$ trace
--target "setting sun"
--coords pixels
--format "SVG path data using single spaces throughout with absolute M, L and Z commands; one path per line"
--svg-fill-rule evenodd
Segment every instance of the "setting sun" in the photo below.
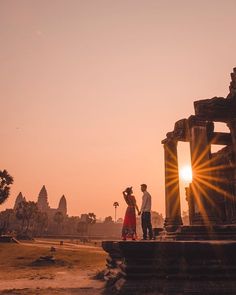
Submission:
M 191 182 L 192 180 L 192 171 L 191 166 L 187 165 L 185 166 L 183 166 L 180 170 L 180 178 L 185 182 Z

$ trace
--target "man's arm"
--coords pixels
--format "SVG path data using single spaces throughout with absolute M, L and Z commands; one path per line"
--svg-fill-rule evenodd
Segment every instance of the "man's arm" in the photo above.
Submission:
M 145 193 L 142 198 L 142 203 L 141 210 L 139 211 L 143 212 L 143 211 L 146 206 L 147 200 L 147 196 Z

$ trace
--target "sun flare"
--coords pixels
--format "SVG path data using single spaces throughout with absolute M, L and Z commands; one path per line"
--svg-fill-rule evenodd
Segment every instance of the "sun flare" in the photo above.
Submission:
M 180 170 L 180 178 L 185 182 L 191 182 L 192 180 L 192 170 L 191 166 L 187 165 L 185 166 L 183 166 Z

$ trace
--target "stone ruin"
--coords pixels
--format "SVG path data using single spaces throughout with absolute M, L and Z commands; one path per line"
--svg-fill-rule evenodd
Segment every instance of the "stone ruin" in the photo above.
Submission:
M 183 119 L 176 122 L 173 131 L 167 133 L 166 138 L 162 142 L 164 146 L 165 162 L 165 187 L 166 209 L 165 229 L 169 233 L 173 233 L 177 231 L 175 238 L 180 239 L 231 239 L 236 237 L 235 233 L 236 217 L 236 67 L 231 75 L 230 92 L 226 98 L 220 97 L 215 97 L 211 99 L 200 100 L 194 102 L 195 115 L 191 115 L 188 119 Z M 186 189 L 186 193 L 189 210 L 189 217 L 190 227 L 186 227 L 182 226 L 180 202 L 178 162 L 177 145 L 179 141 L 189 142 L 193 175 L 192 183 Z M 226 123 L 229 129 L 228 133 L 214 131 L 214 122 L 221 122 Z M 211 144 L 223 145 L 224 147 L 216 153 L 211 153 Z
M 167 295 L 194 294 L 209 295 L 236 294 L 236 143 L 236 67 L 230 77 L 232 78 L 227 98 L 219 97 L 194 102 L 195 115 L 191 115 L 188 119 L 183 119 L 176 122 L 172 132 L 168 132 L 166 137 L 162 142 L 164 146 L 165 164 L 165 184 L 166 216 L 164 228 L 165 235 L 163 239 L 158 238 L 153 241 L 103 241 L 102 246 L 109 255 L 107 259 L 107 269 L 105 275 L 107 282 L 107 294 L 156 294 Z M 183 226 L 181 216 L 177 147 L 178 141 L 189 142 L 193 174 L 192 182 L 186 190 L 189 212 L 190 226 Z M 214 131 L 214 122 L 221 122 L 226 123 L 229 129 L 228 133 Z M 223 145 L 222 149 L 215 153 L 211 152 L 211 144 Z

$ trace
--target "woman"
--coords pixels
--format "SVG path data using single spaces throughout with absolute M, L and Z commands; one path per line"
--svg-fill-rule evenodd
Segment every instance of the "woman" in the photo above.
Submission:
M 132 240 L 135 240 L 137 238 L 136 231 L 136 219 L 135 208 L 139 214 L 140 213 L 137 205 L 136 202 L 135 198 L 132 194 L 133 192 L 132 187 L 128 187 L 123 193 L 124 198 L 128 206 L 126 210 L 126 211 L 123 224 L 122 233 L 122 239 L 125 240 L 128 238 L 132 238 Z

